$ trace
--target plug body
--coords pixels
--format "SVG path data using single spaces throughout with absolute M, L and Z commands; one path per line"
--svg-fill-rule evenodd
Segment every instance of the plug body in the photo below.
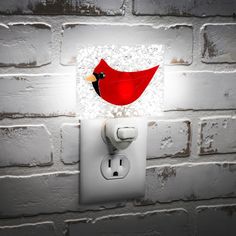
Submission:
M 115 149 L 122 150 L 127 148 L 131 143 L 137 139 L 138 133 L 138 129 L 133 119 L 123 118 L 118 118 L 114 119 L 110 119 L 105 122 L 105 135 L 109 142 Z

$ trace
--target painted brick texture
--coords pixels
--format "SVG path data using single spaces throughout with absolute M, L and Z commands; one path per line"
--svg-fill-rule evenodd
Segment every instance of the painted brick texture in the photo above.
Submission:
M 170 72 L 165 74 L 165 110 L 213 110 L 236 109 L 236 104 L 235 102 L 236 98 L 236 85 L 235 80 L 236 72 L 207 72 L 195 71 L 193 72 L 185 71 L 183 72 Z M 178 88 L 178 92 L 176 92 L 176 88 Z
M 185 157 L 190 155 L 190 145 L 191 133 L 190 122 L 187 120 L 168 120 L 164 121 L 158 120 L 152 120 L 154 121 L 149 121 L 148 126 L 147 152 L 147 155 L 149 159 L 157 157 Z
M 75 99 L 76 95 L 75 90 L 75 77 L 67 74 L 63 75 L 53 74 L 43 74 L 25 75 L 19 74 L 21 75 L 0 75 L 0 112 L 1 116 L 6 117 L 39 116 L 51 116 L 64 115 L 73 116 L 75 113 Z
M 162 44 L 166 46 L 165 59 L 165 64 L 191 64 L 192 60 L 192 27 L 188 25 L 175 25 L 167 27 L 157 27 L 146 25 L 130 25 L 126 24 L 122 25 L 94 24 L 79 24 L 76 23 L 72 24 L 64 24 L 63 29 L 63 34 L 61 48 L 61 63 L 64 65 L 75 65 L 76 61 L 76 48 L 85 45 L 97 45 L 116 44 L 120 45 L 141 44 Z
M 22 176 L 1 176 L 0 179 L 1 192 L 5 193 L 0 195 L 0 218 L 25 215 L 36 215 L 42 213 L 64 212 L 71 210 L 78 210 L 78 180 L 79 182 L 78 172 L 75 171 L 71 172 L 57 172 L 53 173 L 32 175 Z
M 13 23 L 8 25 L 0 24 L 0 66 L 6 66 L 29 67 L 36 67 L 51 63 L 51 36 L 51 28 L 49 24 L 43 23 Z
M 222 117 L 216 117 L 202 118 L 200 123 L 201 127 L 200 134 L 200 149 L 199 151 L 201 155 L 219 153 L 232 153 L 236 152 L 236 135 L 235 137 L 236 129 L 236 117 L 224 116 Z M 223 142 L 221 141 L 224 140 Z
M 53 154 L 53 147 L 51 143 L 50 133 L 44 125 L 30 125 L 26 126 L 0 126 L 0 167 L 13 166 L 24 166 L 47 165 L 52 164 Z
M 188 213 L 183 209 L 171 209 L 173 210 L 159 211 L 154 211 L 134 214 L 130 213 L 121 215 L 112 215 L 105 217 L 98 218 L 93 220 L 93 219 L 70 220 L 66 222 L 68 226 L 68 236 L 83 235 L 120 235 L 124 236 L 133 235 L 137 236 L 146 235 L 154 236 L 159 235 L 164 235 L 169 236 L 173 235 L 173 230 L 176 235 L 189 235 L 188 217 Z
M 40 222 L 38 223 L 24 224 L 20 225 L 8 226 L 0 227 L 0 235 L 3 236 L 13 236 L 11 235 L 24 236 L 29 235 L 40 236 L 44 235 L 45 236 L 54 236 L 56 235 L 53 222 Z
M 236 205 L 218 205 L 214 206 L 201 206 L 197 207 L 196 211 L 197 215 L 197 235 L 202 236 L 212 235 L 219 236 L 224 235 L 231 236 L 235 235 L 236 229 L 235 221 L 236 219 Z
M 133 10 L 134 14 L 139 15 L 146 15 L 177 16 L 195 16 L 199 17 L 214 16 L 234 16 L 236 8 L 236 4 L 234 0 L 226 0 L 223 2 L 220 0 L 209 0 L 211 1 L 200 0 L 196 1 L 192 0 L 188 0 L 178 1 L 172 0 L 168 1 L 162 0 L 144 0 L 146 1 L 140 0 L 134 0 L 134 6 Z
M 236 167 L 235 163 L 202 163 L 200 164 L 188 164 L 161 166 L 151 167 L 147 169 L 146 178 L 146 194 L 143 200 L 139 201 L 137 205 L 153 204 L 157 202 L 170 202 L 178 200 L 191 201 L 205 199 L 217 198 L 236 197 L 236 177 L 235 179 L 236 171 Z
M 100 0 L 82 0 L 67 1 L 69 0 L 64 1 L 56 0 L 52 1 L 34 0 L 24 0 L 19 2 L 18 0 L 11 0 L 7 1 L 0 1 L 0 14 L 13 15 L 52 15 L 69 14 L 91 16 L 110 15 L 108 16 L 119 15 L 123 15 L 125 8 L 125 0 L 112 0 L 108 1 Z
M 63 124 L 61 127 L 61 159 L 64 164 L 74 164 L 78 162 L 79 160 L 79 133 L 80 135 L 79 128 L 79 124 Z
M 202 61 L 206 63 L 236 63 L 236 24 L 218 24 L 212 25 L 208 24 L 210 25 L 205 25 L 203 29 L 202 30 Z

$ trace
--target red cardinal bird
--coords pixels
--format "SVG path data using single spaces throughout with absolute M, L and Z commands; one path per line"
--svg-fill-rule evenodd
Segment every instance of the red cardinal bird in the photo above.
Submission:
M 94 88 L 98 95 L 108 102 L 115 105 L 125 105 L 129 104 L 133 102 L 140 97 L 151 80 L 157 70 L 159 66 L 154 67 L 146 70 L 134 72 L 124 72 L 116 70 L 112 68 L 106 63 L 104 59 L 101 59 L 99 63 L 94 70 L 93 75 L 87 77 L 87 80 L 92 82 Z

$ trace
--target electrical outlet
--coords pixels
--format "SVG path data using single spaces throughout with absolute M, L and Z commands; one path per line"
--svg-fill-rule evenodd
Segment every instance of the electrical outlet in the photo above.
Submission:
M 146 160 L 147 125 L 147 121 L 146 118 L 137 117 L 133 118 L 117 118 L 109 120 L 104 119 L 82 120 L 80 122 L 80 200 L 79 200 L 82 205 L 91 204 L 95 204 L 133 199 L 143 197 L 145 192 Z M 113 123 L 112 122 L 121 127 L 127 128 L 131 127 L 137 129 L 137 136 L 134 141 L 129 144 L 125 149 L 111 149 L 109 143 L 104 136 L 104 130 L 107 124 Z M 127 134 L 120 130 L 119 130 L 118 134 L 122 139 Z M 128 134 L 135 134 L 135 132 L 131 132 L 128 129 Z M 115 151 L 111 154 L 111 150 Z
M 104 178 L 108 180 L 119 179 L 125 178 L 127 175 L 129 171 L 130 167 L 130 163 L 127 157 L 123 155 L 117 154 L 113 154 L 115 155 L 106 155 L 101 164 L 101 172 Z

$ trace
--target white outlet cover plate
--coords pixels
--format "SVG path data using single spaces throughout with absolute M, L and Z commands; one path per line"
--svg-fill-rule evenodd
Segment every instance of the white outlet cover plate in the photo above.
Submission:
M 80 138 L 80 203 L 83 205 L 105 203 L 139 198 L 144 196 L 145 192 L 146 161 L 147 124 L 147 118 L 136 117 L 134 118 L 122 118 L 127 120 L 127 124 L 137 127 L 138 131 L 138 136 L 136 140 L 132 142 L 128 148 L 119 151 L 118 153 L 127 157 L 130 164 L 130 168 L 128 174 L 123 178 L 106 179 L 102 174 L 101 169 L 101 164 L 105 156 L 109 155 L 108 147 L 103 138 L 102 131 L 104 128 L 106 120 L 102 119 L 80 120 L 81 127 Z

